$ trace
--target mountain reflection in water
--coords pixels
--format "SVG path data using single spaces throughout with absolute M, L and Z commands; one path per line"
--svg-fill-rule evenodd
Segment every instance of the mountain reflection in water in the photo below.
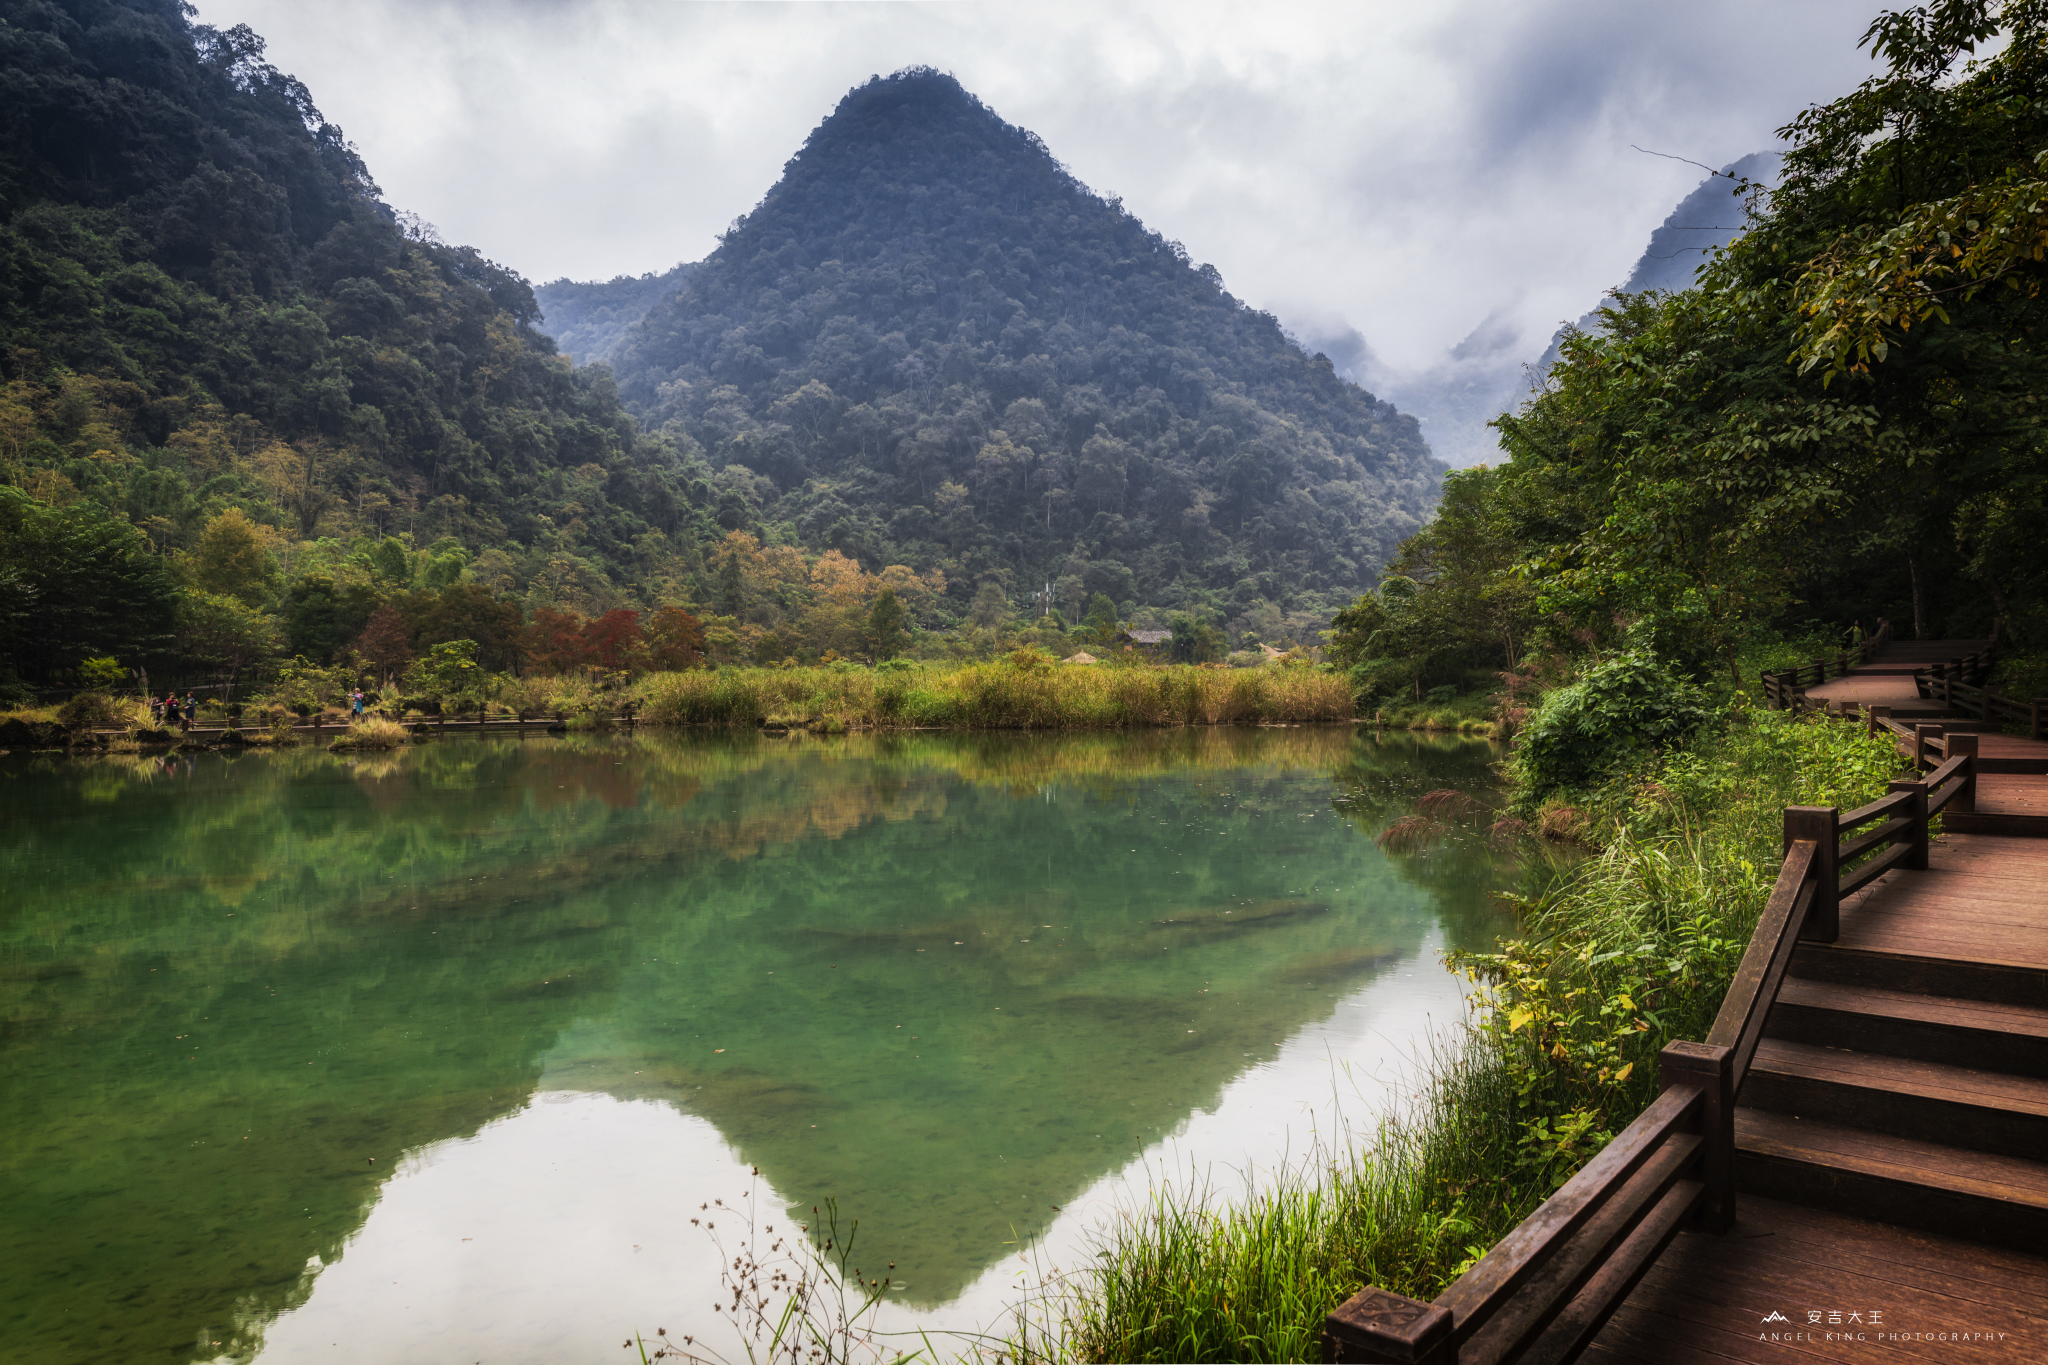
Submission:
M 1476 840 L 1393 862 L 1367 838 L 1432 788 L 1484 786 L 1487 745 L 1373 736 L 1340 727 L 1068 737 L 1000 735 L 764 739 L 748 734 L 449 742 L 351 761 L 321 752 L 0 764 L 0 865 L 11 887 L 0 923 L 0 1130 L 6 1137 L 0 1294 L 11 1345 L 32 1361 L 139 1353 L 179 1359 L 245 1355 L 334 1268 L 402 1162 L 550 1096 L 609 1095 L 593 1124 L 663 1105 L 698 1119 L 798 1209 L 836 1197 L 876 1263 L 895 1261 L 910 1306 L 945 1304 L 1086 1190 L 1173 1132 L 1378 972 L 1435 944 L 1485 944 L 1501 926 L 1487 894 L 1513 871 Z M 556 1256 L 536 1161 L 530 1257 Z M 568 1344 L 633 1324 L 564 1322 Z M 677 1283 L 678 1313 L 713 1290 Z

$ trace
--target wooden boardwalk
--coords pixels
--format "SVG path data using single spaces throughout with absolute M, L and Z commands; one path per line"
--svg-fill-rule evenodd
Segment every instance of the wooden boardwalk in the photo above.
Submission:
M 1992 644 L 1988 640 L 1886 641 L 1868 662 L 1850 667 L 1845 675 L 1804 688 L 1805 694 L 1815 701 L 1831 705 L 1849 704 L 1856 707 L 1885 706 L 1901 721 L 1932 719 L 1943 715 L 1946 709 L 1939 699 L 1921 699 L 1914 674 L 1927 666 L 1983 652 Z
M 1926 871 L 1892 870 L 1841 903 L 1839 938 L 1797 948 L 1735 1107 L 1737 1222 L 1729 1233 L 1681 1232 L 1587 1348 L 1586 1361 L 1694 1363 L 1856 1361 L 2048 1362 L 2048 838 L 1956 832 L 1934 842 Z M 2048 837 L 2048 775 L 1980 776 L 1976 811 L 2033 815 Z M 2048 745 L 2014 739 L 2000 750 L 2048 765 Z
M 1982 682 L 1992 641 L 1894 643 L 1880 638 L 1837 657 L 1764 676 L 1770 704 L 1803 709 L 1822 701 L 1888 708 L 1903 763 L 1921 771 L 1857 812 L 1798 807 L 1785 811 L 1786 860 L 1708 1038 L 1663 1049 L 1660 1097 L 1532 1215 L 1428 1304 L 1368 1286 L 1325 1319 L 1324 1359 L 1415 1365 L 1547 1365 L 1581 1359 L 1612 1365 L 1731 1365 L 1865 1361 L 2048 1363 L 2048 725 L 2048 701 L 1999 699 Z M 1941 687 L 1924 700 L 1913 671 L 1932 663 Z M 2034 739 L 1999 733 L 2019 723 Z M 1843 718 L 1879 726 L 1879 713 Z

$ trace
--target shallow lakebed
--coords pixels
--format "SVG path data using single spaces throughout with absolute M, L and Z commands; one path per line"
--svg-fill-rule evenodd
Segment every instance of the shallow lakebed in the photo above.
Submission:
M 1516 870 L 1477 838 L 1393 859 L 1371 837 L 1431 789 L 1486 791 L 1491 745 L 1338 726 L 1049 737 L 1002 734 L 766 738 L 749 733 L 464 740 L 348 758 L 317 751 L 0 761 L 0 1135 L 0 1329 L 19 1359 L 599 1360 L 633 1330 L 685 1332 L 711 1321 L 721 1252 L 693 1218 L 713 1198 L 776 1227 L 830 1198 L 859 1226 L 857 1262 L 896 1265 L 891 1319 L 962 1330 L 993 1321 L 1034 1277 L 1086 1254 L 1088 1232 L 1159 1179 L 1213 1178 L 1219 1193 L 1367 1117 L 1430 1031 L 1456 1023 L 1461 1001 L 1441 950 L 1487 944 L 1509 927 L 1489 898 Z

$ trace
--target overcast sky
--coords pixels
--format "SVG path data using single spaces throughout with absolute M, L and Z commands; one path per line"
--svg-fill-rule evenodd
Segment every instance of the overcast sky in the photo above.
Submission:
M 1535 356 L 1561 320 L 1578 316 L 1627 274 L 1651 230 L 1702 177 L 1695 167 L 1631 150 L 1631 144 L 1717 166 L 1773 143 L 1772 132 L 1805 105 L 1844 92 L 1871 69 L 1854 44 L 1878 6 L 1873 0 L 1730 0 L 1680 5 L 1627 0 L 1439 0 L 1332 4 L 1228 3 L 687 4 L 653 0 L 199 0 L 202 22 L 249 25 L 268 40 L 270 61 L 305 80 L 322 109 L 359 147 L 390 202 L 537 281 L 655 271 L 708 254 L 720 229 L 755 205 L 805 136 L 858 80 L 920 63 L 950 71 L 1006 119 L 1036 131 L 1079 178 L 1221 270 L 1232 292 L 1307 333 L 1356 327 L 1390 366 L 1422 369 L 1491 317 Z

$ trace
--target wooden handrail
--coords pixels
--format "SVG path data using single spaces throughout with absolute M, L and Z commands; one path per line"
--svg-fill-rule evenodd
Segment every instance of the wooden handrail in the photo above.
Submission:
M 1945 760 L 1924 778 L 1894 780 L 1886 796 L 1845 814 L 1834 808 L 1790 807 L 1784 813 L 1785 860 L 1705 1042 L 1673 1041 L 1660 1052 L 1661 1094 L 1593 1159 L 1430 1304 L 1368 1286 L 1325 1317 L 1324 1360 L 1377 1362 L 1381 1365 L 1489 1365 L 1574 1360 L 1681 1228 L 1725 1233 L 1735 1220 L 1733 1108 L 1793 955 L 1802 940 L 1832 942 L 1838 935 L 1840 901 L 1893 868 L 1927 869 L 1929 820 L 1951 802 L 1969 810 L 1975 787 L 1977 736 L 1945 735 Z M 1888 717 L 1871 716 L 1869 722 L 1901 731 Z M 1866 857 L 1845 876 L 1841 868 Z
M 1815 883 L 1813 875 L 1816 845 L 1810 840 L 1793 840 L 1784 864 L 1707 1037 L 1708 1043 L 1730 1049 L 1732 1080 L 1739 1087 L 1760 1040 L 1766 1017 L 1798 940 L 1798 932 L 1814 899 Z

